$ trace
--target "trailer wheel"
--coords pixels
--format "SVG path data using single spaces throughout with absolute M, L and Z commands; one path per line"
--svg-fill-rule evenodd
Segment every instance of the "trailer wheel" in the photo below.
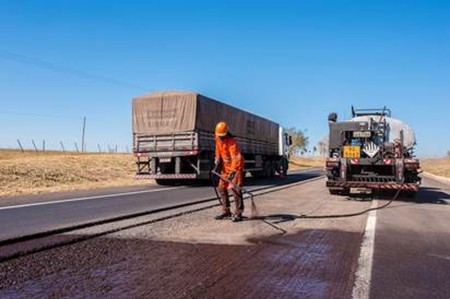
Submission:
M 329 193 L 333 195 L 337 195 L 348 196 L 350 193 L 350 188 L 344 188 L 340 189 L 329 189 Z
M 350 188 L 345 188 L 341 191 L 341 195 L 346 196 L 350 195 Z
M 340 194 L 340 190 L 333 189 L 329 189 L 329 193 L 332 195 L 339 195 Z

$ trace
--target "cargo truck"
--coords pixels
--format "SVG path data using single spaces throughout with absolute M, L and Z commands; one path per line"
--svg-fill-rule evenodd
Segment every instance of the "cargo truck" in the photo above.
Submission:
M 137 170 L 136 179 L 156 179 L 157 184 L 171 184 L 187 180 L 208 179 L 214 160 L 215 145 L 214 132 L 215 125 L 220 121 L 224 121 L 228 124 L 230 131 L 236 138 L 245 159 L 245 166 L 244 171 L 255 177 L 273 177 L 277 172 L 285 174 L 288 169 L 288 148 L 291 142 L 290 138 L 277 123 L 194 92 L 164 91 L 137 97 L 133 99 L 132 107 L 133 137 L 133 151 L 136 158 Z
M 378 109 L 361 109 L 357 110 L 352 107 L 352 118 L 345 121 L 337 121 L 337 113 L 331 113 L 328 118 L 329 128 L 329 156 L 326 161 L 327 179 L 326 185 L 332 194 L 348 194 L 351 188 L 360 188 L 373 190 L 386 189 L 396 190 L 401 189 L 409 196 L 413 196 L 418 189 L 421 181 L 419 174 L 420 163 L 414 154 L 416 142 L 414 131 L 405 123 L 391 117 L 391 112 L 388 108 Z

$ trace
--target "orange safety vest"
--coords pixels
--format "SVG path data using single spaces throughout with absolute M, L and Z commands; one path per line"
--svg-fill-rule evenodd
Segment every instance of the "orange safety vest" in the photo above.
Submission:
M 230 136 L 228 136 L 222 140 L 216 136 L 216 143 L 215 158 L 217 159 L 222 158 L 223 172 L 228 173 L 232 171 L 238 172 L 243 170 L 245 162 L 235 138 Z

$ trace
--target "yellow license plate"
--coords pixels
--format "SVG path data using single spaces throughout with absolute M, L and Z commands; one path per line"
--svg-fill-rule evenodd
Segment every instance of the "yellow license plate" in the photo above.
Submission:
M 343 154 L 344 158 L 360 158 L 360 146 L 344 146 L 344 152 Z

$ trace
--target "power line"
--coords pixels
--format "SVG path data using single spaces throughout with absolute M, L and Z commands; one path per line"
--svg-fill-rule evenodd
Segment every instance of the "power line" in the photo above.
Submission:
M 64 66 L 59 65 L 41 60 L 36 58 L 22 55 L 7 51 L 0 50 L 0 58 L 17 62 L 24 64 L 33 65 L 40 68 L 62 73 L 68 74 L 76 76 L 80 78 L 101 81 L 114 85 L 147 91 L 148 91 L 148 88 L 112 78 L 90 73 L 83 71 Z
M 74 118 L 80 119 L 84 118 L 82 116 L 64 115 L 45 114 L 33 113 L 24 112 L 6 111 L 0 111 L 0 114 L 13 115 L 25 116 L 36 117 L 55 118 L 71 118 L 76 119 Z

